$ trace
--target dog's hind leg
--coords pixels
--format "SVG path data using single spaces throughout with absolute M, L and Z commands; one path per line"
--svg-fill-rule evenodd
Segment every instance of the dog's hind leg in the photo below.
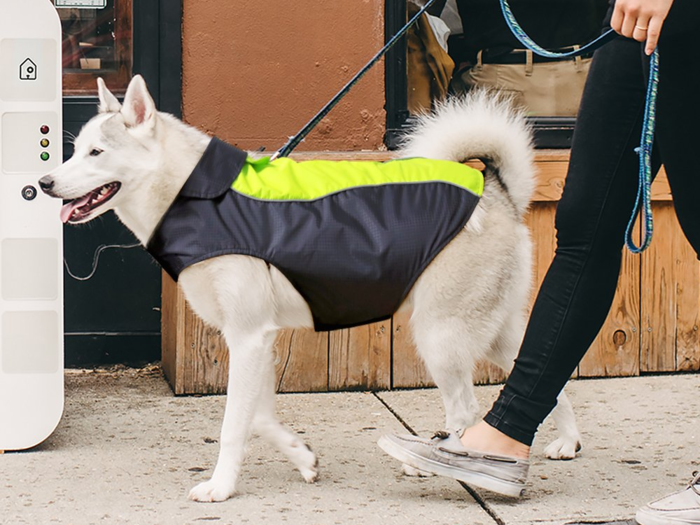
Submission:
M 291 431 L 276 418 L 275 397 L 276 399 L 274 367 L 271 359 L 267 359 L 264 382 L 253 423 L 254 432 L 280 450 L 297 468 L 307 482 L 312 483 L 318 479 L 318 462 L 316 456 L 297 434 Z
M 477 421 L 480 409 L 474 393 L 472 377 L 473 361 L 469 352 L 465 347 L 469 340 L 464 334 L 454 329 L 462 323 L 459 319 L 447 319 L 444 326 L 440 327 L 435 319 L 417 319 L 413 317 L 411 324 L 414 338 L 418 351 L 439 391 L 444 405 L 446 418 L 445 428 L 455 430 L 467 428 Z M 428 477 L 434 474 L 430 474 L 405 464 L 401 467 L 405 475 L 419 477 Z
M 565 392 L 563 390 L 558 397 L 558 402 L 551 415 L 554 419 L 558 431 L 560 436 L 546 447 L 544 453 L 547 458 L 555 460 L 565 460 L 574 459 L 581 448 L 581 437 L 576 422 L 572 406 Z M 512 369 L 519 348 L 524 330 L 517 323 L 513 323 L 501 331 L 491 350 L 486 357 L 509 374 Z
M 211 479 L 194 487 L 190 492 L 189 498 L 196 501 L 205 502 L 224 501 L 235 493 L 236 483 L 245 454 L 245 449 L 252 425 L 253 418 L 262 390 L 261 376 L 265 371 L 265 361 L 271 353 L 277 330 L 264 331 L 236 330 L 230 329 L 223 332 L 230 351 L 229 372 L 225 413 L 221 432 L 219 457 Z
M 473 425 L 478 420 L 480 409 L 474 393 L 473 380 L 474 352 L 468 347 L 473 344 L 475 338 L 469 336 L 467 328 L 463 326 L 463 320 L 458 318 L 436 319 L 419 319 L 413 318 L 412 323 L 413 332 L 418 351 L 440 392 L 444 406 L 446 419 L 445 428 L 453 430 L 463 429 Z

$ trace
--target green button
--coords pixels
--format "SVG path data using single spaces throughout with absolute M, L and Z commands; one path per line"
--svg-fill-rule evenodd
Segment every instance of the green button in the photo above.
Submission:
M 45 161 L 49 160 L 50 156 L 48 152 L 42 152 L 41 154 L 41 158 L 44 162 Z

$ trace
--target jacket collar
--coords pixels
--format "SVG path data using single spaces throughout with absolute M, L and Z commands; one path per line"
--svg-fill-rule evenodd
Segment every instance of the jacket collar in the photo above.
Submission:
M 246 162 L 247 153 L 218 139 L 213 137 L 200 160 L 179 193 L 179 197 L 210 199 L 219 197 L 229 190 Z

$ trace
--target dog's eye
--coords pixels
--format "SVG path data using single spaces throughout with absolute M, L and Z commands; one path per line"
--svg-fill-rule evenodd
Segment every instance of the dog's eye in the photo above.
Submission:
M 90 151 L 90 156 L 96 156 L 100 155 L 103 151 L 103 150 L 96 148 L 95 148 Z

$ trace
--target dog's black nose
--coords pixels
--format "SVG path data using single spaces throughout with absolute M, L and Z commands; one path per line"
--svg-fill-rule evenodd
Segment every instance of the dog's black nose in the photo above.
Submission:
M 54 185 L 54 180 L 49 175 L 42 177 L 39 181 L 39 185 L 43 192 L 48 192 L 52 189 Z

